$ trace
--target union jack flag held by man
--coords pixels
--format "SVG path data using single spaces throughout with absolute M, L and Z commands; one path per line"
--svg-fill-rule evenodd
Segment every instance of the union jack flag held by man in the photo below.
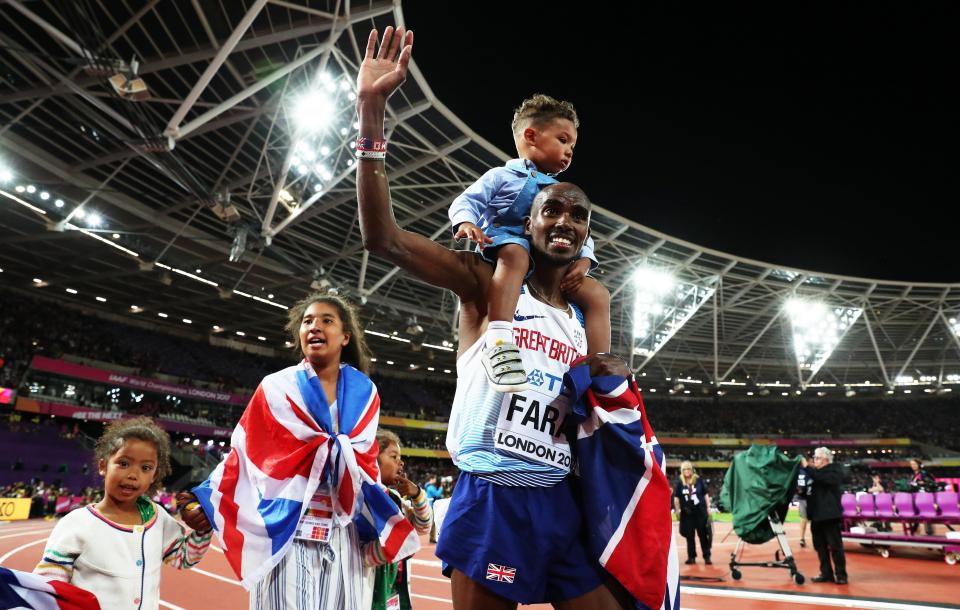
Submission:
M 591 378 L 588 365 L 575 361 L 564 379 L 565 387 L 572 391 L 573 411 L 579 420 L 575 452 L 581 478 L 589 548 L 601 565 L 631 593 L 639 610 L 677 610 L 679 606 L 679 566 L 674 539 L 670 505 L 671 490 L 665 474 L 665 456 L 647 419 L 639 388 L 631 377 L 600 376 Z

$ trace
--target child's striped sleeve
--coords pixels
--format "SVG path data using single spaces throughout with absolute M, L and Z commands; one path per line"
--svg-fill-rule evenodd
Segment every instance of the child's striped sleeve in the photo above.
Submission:
M 82 549 L 80 540 L 73 528 L 74 520 L 65 516 L 55 527 L 47 540 L 42 558 L 32 572 L 47 579 L 54 579 L 66 582 L 71 582 L 74 569 L 74 564 Z
M 48 546 L 44 551 L 43 557 L 33 571 L 36 574 L 45 578 L 60 580 L 66 582 L 71 582 L 74 566 L 74 562 L 79 554 L 67 552 L 53 548 Z
M 422 534 L 429 533 L 433 520 L 433 515 L 428 496 L 423 488 L 421 488 L 417 497 L 411 500 L 411 504 L 413 509 L 413 513 L 411 521 L 418 533 Z
M 177 569 L 189 569 L 195 566 L 202 558 L 210 546 L 213 532 L 208 532 L 202 535 L 193 530 L 189 535 L 177 538 L 164 550 L 163 562 Z

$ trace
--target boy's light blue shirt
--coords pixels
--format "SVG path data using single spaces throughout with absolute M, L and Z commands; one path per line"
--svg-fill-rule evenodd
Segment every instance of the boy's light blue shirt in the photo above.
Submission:
M 470 222 L 486 232 L 497 220 L 504 213 L 512 206 L 530 175 L 530 171 L 539 171 L 533 163 L 526 159 L 512 159 L 503 166 L 490 169 L 453 201 L 449 211 L 452 226 L 455 231 L 459 223 Z M 580 256 L 591 260 L 591 269 L 599 264 L 594 253 L 594 240 L 589 236 L 581 249 Z M 529 209 L 524 214 L 529 215 Z

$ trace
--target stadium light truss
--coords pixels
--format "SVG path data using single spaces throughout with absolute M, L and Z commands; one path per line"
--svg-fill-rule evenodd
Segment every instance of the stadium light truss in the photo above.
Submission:
M 642 264 L 634 273 L 633 277 L 635 296 L 633 315 L 633 349 L 631 355 L 631 367 L 635 356 L 645 358 L 635 370 L 641 370 L 656 354 L 684 325 L 714 293 L 715 289 L 684 281 L 667 271 Z
M 792 328 L 793 344 L 801 387 L 806 387 L 831 355 L 844 336 L 862 314 L 862 309 L 832 305 L 819 301 L 796 298 L 787 301 L 785 306 Z

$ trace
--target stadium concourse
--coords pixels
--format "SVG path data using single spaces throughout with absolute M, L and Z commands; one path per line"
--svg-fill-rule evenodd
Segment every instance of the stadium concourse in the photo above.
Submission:
M 9 0 L 0 4 L 0 402 L 0 499 L 17 499 L 27 518 L 0 522 L 0 566 L 31 571 L 57 519 L 101 497 L 103 484 L 94 467 L 92 446 L 107 422 L 146 414 L 171 433 L 173 470 L 155 498 L 172 510 L 172 494 L 204 480 L 230 448 L 230 435 L 260 378 L 299 360 L 284 326 L 290 306 L 310 292 L 340 294 L 356 305 L 374 356 L 374 379 L 382 398 L 380 425 L 400 436 L 408 478 L 449 498 L 459 476 L 444 443 L 455 386 L 458 301 L 451 293 L 426 284 L 365 251 L 357 225 L 354 143 L 355 78 L 369 28 L 405 22 L 400 1 L 249 1 L 227 11 L 208 2 L 106 3 Z M 885 609 L 956 608 L 957 551 L 942 542 L 955 528 L 949 494 L 960 486 L 960 285 L 853 277 L 771 264 L 699 246 L 595 205 L 590 225 L 602 264 L 596 276 L 611 292 L 612 350 L 629 360 L 664 452 L 672 486 L 682 460 L 691 460 L 715 500 L 733 456 L 753 445 L 774 445 L 793 458 L 827 445 L 847 472 L 845 531 L 904 531 L 894 543 L 846 541 L 850 585 L 796 584 L 783 571 L 745 568 L 738 580 L 726 562 L 738 540 L 727 513 L 713 514 L 714 564 L 681 566 L 683 609 L 827 607 Z M 389 172 L 396 220 L 403 227 L 454 248 L 447 209 L 453 198 L 486 171 L 512 157 L 466 124 L 429 86 L 449 75 L 423 73 L 413 59 L 406 84 L 389 100 Z M 161 607 L 192 609 L 247 607 L 248 600 L 217 543 L 196 570 L 164 570 Z M 427 536 L 410 566 L 414 608 L 451 608 L 451 591 Z M 796 509 L 790 509 L 785 530 L 799 567 L 809 578 L 818 570 L 815 550 L 801 546 Z M 877 514 L 874 474 L 886 492 L 904 494 L 892 515 Z M 921 460 L 933 487 L 912 495 L 911 460 Z M 747 548 L 743 560 L 771 561 L 779 547 L 773 541 Z

